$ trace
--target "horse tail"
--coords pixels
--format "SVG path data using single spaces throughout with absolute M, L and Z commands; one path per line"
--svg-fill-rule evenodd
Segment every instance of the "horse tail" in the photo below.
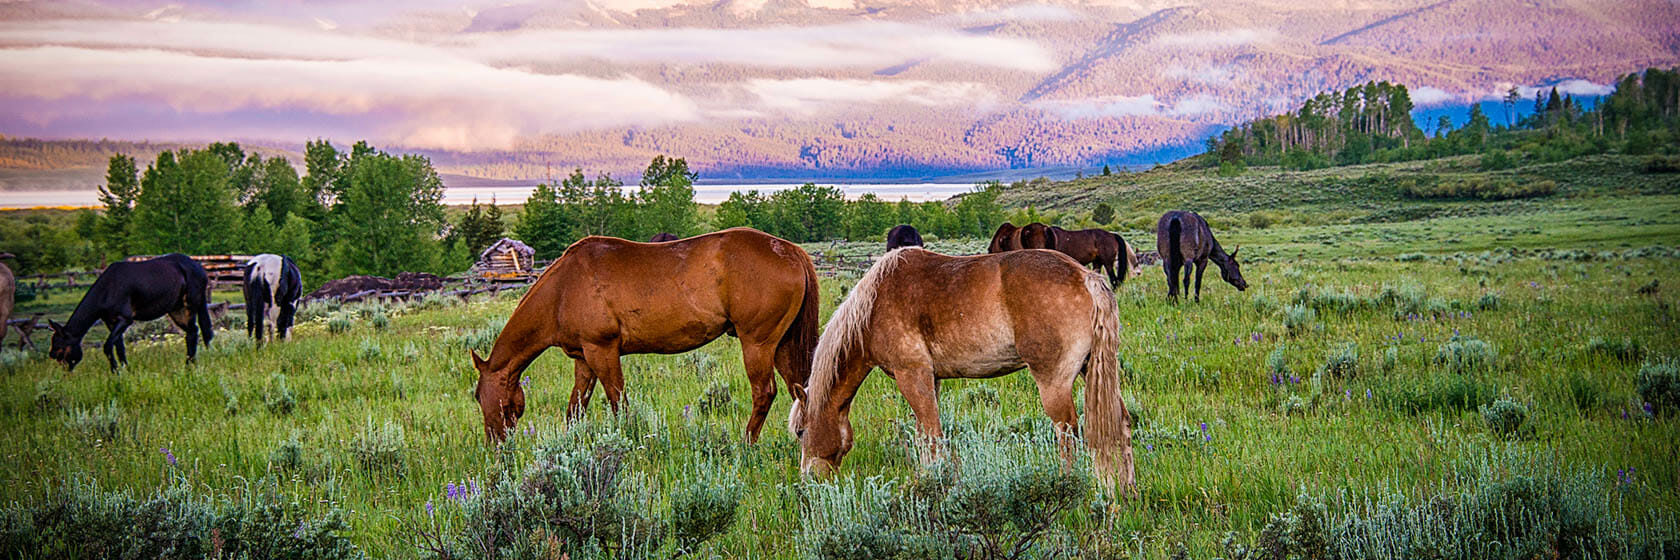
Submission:
M 1183 231 L 1183 227 L 1179 218 L 1175 216 L 1169 221 L 1168 228 L 1169 254 L 1163 257 L 1169 265 L 1175 264 L 1180 266 L 1184 262 L 1184 258 L 1181 247 L 1181 236 Z
M 802 384 L 809 383 L 814 355 L 818 344 L 820 313 L 819 309 L 820 292 L 816 270 L 809 258 L 803 259 L 804 293 L 799 311 L 778 345 L 776 356 L 778 367 L 791 382 Z
M 1118 234 L 1110 232 L 1116 242 L 1115 261 L 1111 278 L 1111 285 L 1117 285 L 1123 283 L 1125 279 L 1129 277 L 1130 269 L 1130 262 L 1128 256 L 1130 251 L 1129 246 L 1125 240 Z
M 1112 291 L 1099 275 L 1087 274 L 1085 284 L 1092 301 L 1092 342 L 1085 368 L 1086 385 L 1084 395 L 1085 421 L 1084 432 L 1087 443 L 1092 448 L 1096 467 L 1107 483 L 1119 482 L 1124 490 L 1130 491 L 1135 482 L 1128 415 L 1121 396 L 1119 359 L 1117 354 L 1119 323 L 1117 306 Z

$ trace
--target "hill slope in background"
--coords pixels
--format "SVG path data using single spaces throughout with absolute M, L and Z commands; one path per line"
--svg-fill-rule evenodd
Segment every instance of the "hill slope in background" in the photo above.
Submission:
M 584 1 L 552 5 L 515 4 L 476 11 L 419 11 L 382 21 L 368 32 L 380 38 L 436 37 L 440 40 L 533 32 L 599 32 L 595 40 L 655 30 L 694 34 L 722 29 L 750 39 L 766 33 L 865 33 L 879 25 L 902 24 L 899 35 L 940 29 L 968 37 L 998 37 L 1040 46 L 1050 61 L 1016 65 L 916 59 L 888 64 L 775 65 L 754 59 L 689 58 L 682 50 L 635 56 L 597 53 L 528 62 L 534 71 L 608 77 L 628 76 L 699 101 L 702 117 L 662 126 L 590 128 L 580 133 L 523 135 L 506 146 L 457 148 L 373 137 L 376 144 L 426 153 L 445 172 L 485 178 L 541 178 L 574 167 L 632 176 L 657 153 L 684 156 L 708 178 L 829 177 L 929 177 L 986 171 L 1128 162 L 1127 155 L 1196 144 L 1217 128 L 1283 110 L 1316 93 L 1381 79 L 1412 86 L 1422 106 L 1484 98 L 1513 85 L 1549 84 L 1576 78 L 1604 85 L 1626 71 L 1680 65 L 1680 5 L 1664 1 L 1621 2 L 1456 0 L 1321 4 L 1264 0 L 1229 2 L 1201 1 L 1171 8 L 1151 4 L 864 1 L 832 2 L 719 2 L 627 10 Z M 6 169 L 57 169 L 87 165 L 79 155 L 53 155 L 39 161 L 16 155 L 16 143 L 5 143 L 0 162 Z M 64 14 L 28 3 L 0 8 L 7 21 L 51 20 Z M 246 144 L 294 145 L 306 138 L 247 138 Z M 32 135 L 26 123 L 2 121 L 9 136 Z

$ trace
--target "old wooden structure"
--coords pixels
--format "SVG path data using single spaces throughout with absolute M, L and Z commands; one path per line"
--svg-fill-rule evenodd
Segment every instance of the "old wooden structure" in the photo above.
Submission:
M 536 266 L 534 249 L 520 241 L 508 238 L 502 238 L 481 252 L 472 270 L 473 274 L 483 279 L 493 281 L 523 281 L 532 278 L 540 271 Z

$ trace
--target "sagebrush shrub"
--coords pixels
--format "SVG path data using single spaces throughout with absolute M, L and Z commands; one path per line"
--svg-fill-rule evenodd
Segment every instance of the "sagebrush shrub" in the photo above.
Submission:
M 689 479 L 687 484 L 674 490 L 671 495 L 671 507 L 670 530 L 679 550 L 691 552 L 704 542 L 727 531 L 734 522 L 738 507 L 744 494 L 744 488 L 739 478 L 710 464 L 702 466 L 700 474 Z
M 1359 370 L 1359 352 L 1357 343 L 1349 341 L 1330 351 L 1320 369 L 1321 373 L 1337 379 L 1348 379 L 1357 375 Z
M 221 501 L 193 494 L 192 486 L 182 479 L 138 498 L 126 490 L 101 491 L 94 482 L 74 479 L 48 492 L 43 501 L 27 504 L 12 503 L 0 510 L 0 554 L 8 558 L 134 558 L 195 560 L 205 558 L 276 558 L 337 560 L 364 557 L 345 535 L 349 529 L 338 508 L 329 508 L 323 516 L 313 518 L 299 502 L 280 496 L 275 483 L 268 479 L 245 487 L 237 499 Z
M 723 414 L 729 412 L 733 403 L 733 393 L 729 385 L 722 381 L 713 381 L 703 392 L 698 399 L 697 408 L 702 414 L 709 415 Z
M 1641 398 L 1652 406 L 1653 413 L 1660 415 L 1669 415 L 1680 409 L 1680 362 L 1671 358 L 1645 362 L 1636 375 L 1635 381 L 1637 390 Z
M 1491 432 L 1502 438 L 1510 438 L 1518 436 L 1524 428 L 1528 415 L 1528 407 L 1522 403 L 1505 397 L 1481 408 L 1481 412 L 1485 423 Z
M 1316 326 L 1317 314 L 1312 308 L 1302 305 L 1291 305 L 1284 308 L 1284 325 L 1291 336 L 1298 336 L 1311 330 Z
M 342 312 L 335 312 L 329 317 L 327 325 L 329 333 L 334 334 L 340 334 L 347 333 L 353 328 L 354 324 L 350 314 Z
M 295 434 L 288 439 L 283 440 L 269 453 L 268 460 L 271 467 L 284 472 L 293 472 L 302 467 L 304 462 L 304 453 L 302 445 Z
M 1497 352 L 1491 344 L 1476 338 L 1457 334 L 1439 346 L 1434 361 L 1455 373 L 1466 373 L 1491 367 L 1497 356 Z
M 1590 339 L 1585 348 L 1588 353 L 1603 355 L 1625 362 L 1630 362 L 1640 359 L 1644 354 L 1644 348 L 1640 343 L 1629 337 L 1617 338 L 1595 337 Z
M 97 405 L 87 408 L 76 408 L 71 410 L 66 422 L 71 429 L 78 431 L 92 438 L 109 442 L 115 439 L 119 435 L 122 416 L 122 411 L 117 407 L 116 400 L 112 399 L 104 405 Z
M 296 408 L 298 399 L 295 393 L 290 389 L 285 374 L 275 374 L 273 378 L 265 400 L 265 404 L 270 412 L 283 415 L 289 414 Z
M 407 467 L 407 446 L 404 431 L 401 426 L 388 421 L 376 427 L 370 419 L 361 432 L 351 439 L 349 445 L 351 455 L 364 469 L 371 472 L 401 474 Z

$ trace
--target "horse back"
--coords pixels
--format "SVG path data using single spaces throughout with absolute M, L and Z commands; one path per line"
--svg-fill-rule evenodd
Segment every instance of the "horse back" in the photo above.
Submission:
M 641 243 L 608 237 L 590 237 L 575 244 L 539 279 L 540 289 L 555 294 L 558 328 L 564 347 L 591 341 L 615 340 L 624 353 L 675 353 L 691 350 L 729 331 L 746 338 L 761 335 L 779 339 L 803 302 L 809 257 L 796 244 L 753 230 L 739 228 L 663 243 Z
M 954 257 L 923 251 L 905 257 L 877 292 L 868 334 L 872 357 L 889 370 L 924 361 L 934 366 L 937 378 L 993 378 L 1022 368 L 1031 358 L 1055 352 L 1069 338 L 1089 335 L 1090 300 L 1084 285 L 1085 268 L 1064 254 L 1047 250 L 1023 250 L 967 257 Z

